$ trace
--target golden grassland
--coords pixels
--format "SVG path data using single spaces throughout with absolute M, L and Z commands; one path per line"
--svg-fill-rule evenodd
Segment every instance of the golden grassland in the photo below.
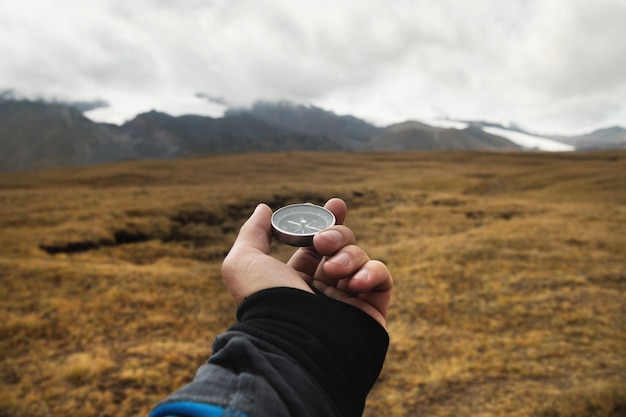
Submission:
M 368 400 L 365 416 L 623 416 L 626 411 L 626 151 L 570 154 L 516 153 L 303 153 L 215 156 L 174 161 L 149 161 L 0 175 L 0 416 L 97 416 L 146 415 L 156 402 L 189 380 L 209 355 L 212 339 L 234 322 L 234 305 L 221 283 L 220 265 L 239 227 L 259 201 L 277 208 L 286 203 L 308 201 L 320 203 L 333 196 L 343 197 L 350 207 L 347 222 L 371 257 L 385 261 L 396 279 L 389 321 L 391 343 L 385 367 Z M 276 257 L 286 259 L 294 249 L 276 244 L 272 248 Z

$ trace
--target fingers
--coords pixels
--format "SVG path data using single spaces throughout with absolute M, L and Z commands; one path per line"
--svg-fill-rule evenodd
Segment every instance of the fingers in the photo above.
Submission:
M 386 319 L 388 314 L 393 284 L 393 280 L 391 275 L 387 268 L 382 262 L 376 261 L 370 261 L 348 281 L 348 287 L 358 295 L 356 300 L 352 300 L 352 304 L 360 308 L 386 328 Z
M 350 277 L 354 274 L 364 265 L 369 261 L 369 258 L 363 249 L 355 245 L 349 245 L 342 248 L 336 253 L 329 257 L 323 264 L 322 270 L 324 275 L 335 280 Z M 316 278 L 324 278 L 320 276 L 316 276 Z
M 347 212 L 347 205 L 342 199 L 338 198 L 333 198 L 328 200 L 324 206 L 326 208 L 331 211 L 334 215 L 336 219 L 336 224 L 340 225 L 344 223 Z
M 356 272 L 348 282 L 348 286 L 350 290 L 356 293 L 365 293 L 373 291 L 378 292 L 383 292 L 391 290 L 393 286 L 393 280 L 390 273 L 384 263 L 376 260 L 369 260 Z
M 357 246 L 347 246 L 323 263 L 321 269 L 315 276 L 313 285 L 328 296 L 355 306 L 368 314 L 385 328 L 393 284 L 393 280 L 385 264 L 376 260 L 370 260 L 365 252 Z
M 364 250 L 354 244 L 343 248 L 337 253 L 325 261 L 322 267 L 322 271 L 317 274 L 315 278 L 323 282 L 328 285 L 336 285 L 338 281 L 343 281 L 340 286 L 352 293 L 364 293 L 372 291 L 386 291 L 391 289 L 393 285 L 392 278 L 385 264 L 376 260 L 371 260 Z
M 337 251 L 342 247 L 350 244 L 354 244 L 355 240 L 354 235 L 350 229 L 341 225 L 345 220 L 347 211 L 347 207 L 344 201 L 338 198 L 332 198 L 326 203 L 324 207 L 330 210 L 335 216 L 337 225 L 322 232 L 314 237 L 314 246 L 300 249 L 296 251 L 287 264 L 299 272 L 304 276 L 312 277 L 317 269 L 323 256 L 327 255 L 331 255 Z
M 344 226 L 334 226 L 314 236 L 314 247 L 302 248 L 295 252 L 287 264 L 305 276 L 312 277 L 318 268 L 323 256 L 331 256 L 342 248 L 355 243 L 355 239 L 354 235 L 350 229 Z

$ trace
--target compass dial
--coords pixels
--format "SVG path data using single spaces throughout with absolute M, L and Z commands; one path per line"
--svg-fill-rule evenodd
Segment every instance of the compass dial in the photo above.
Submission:
M 271 220 L 274 238 L 282 242 L 294 246 L 312 246 L 314 235 L 335 224 L 335 217 L 330 211 L 320 206 L 308 203 L 285 206 L 279 209 L 274 212 Z

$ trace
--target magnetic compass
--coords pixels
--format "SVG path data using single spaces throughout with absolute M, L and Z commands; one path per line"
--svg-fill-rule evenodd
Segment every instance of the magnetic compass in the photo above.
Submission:
M 323 207 L 309 203 L 302 203 L 285 206 L 275 211 L 272 215 L 271 220 L 273 235 L 278 241 L 294 246 L 313 246 L 313 236 L 321 231 L 334 225 L 336 221 L 332 212 Z

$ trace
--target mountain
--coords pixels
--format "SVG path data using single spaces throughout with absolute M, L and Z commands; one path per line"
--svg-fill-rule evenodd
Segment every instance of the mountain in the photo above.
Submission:
M 114 133 L 105 126 L 91 121 L 85 117 L 76 109 L 63 105 L 38 102 L 7 100 L 0 100 L 0 171 L 12 171 L 98 163 L 125 159 L 133 156 L 128 147 L 127 139 Z
M 332 112 L 311 105 L 307 106 L 297 104 L 287 101 L 272 102 L 258 101 L 249 108 L 243 109 L 232 109 L 226 112 L 226 116 L 239 115 L 247 115 L 272 125 L 303 134 L 329 138 L 340 148 L 346 150 L 362 150 L 366 148 L 370 138 L 380 133 L 382 129 L 350 115 L 339 116 Z
M 273 126 L 246 114 L 235 114 L 220 118 L 191 115 L 175 117 L 155 111 L 141 114 L 120 127 L 119 132 L 133 140 L 134 150 L 144 158 L 168 158 L 200 154 L 217 153 L 267 152 L 300 150 L 323 151 L 339 150 L 338 146 L 325 137 L 301 134 Z
M 429 151 L 438 150 L 442 151 L 449 150 L 521 150 L 521 147 L 504 138 L 487 133 L 480 128 L 471 126 L 463 129 L 445 128 L 436 127 L 415 121 L 408 121 L 390 126 L 371 139 L 367 148 L 374 151 Z
M 452 127 L 459 130 L 470 128 L 490 134 L 510 141 L 522 148 L 528 150 L 557 152 L 574 151 L 575 147 L 571 145 L 546 137 L 526 132 L 513 123 L 509 123 L 503 124 L 477 120 L 463 120 L 435 119 L 428 122 L 429 124 L 440 127 Z
M 63 104 L 0 99 L 0 172 L 4 172 L 110 162 L 128 159 L 164 159 L 211 153 L 271 152 L 282 151 L 330 151 L 343 149 L 332 140 L 322 135 L 301 133 L 272 125 L 245 113 L 228 115 L 222 118 L 188 115 L 176 117 L 154 111 L 141 114 L 121 126 L 92 122 L 74 107 Z
M 0 172 L 36 169 L 110 162 L 129 159 L 167 159 L 204 154 L 258 152 L 309 151 L 417 151 L 450 150 L 513 151 L 524 150 L 569 151 L 575 149 L 626 148 L 626 130 L 618 126 L 575 137 L 544 137 L 530 134 L 513 125 L 506 127 L 499 124 L 477 121 L 434 120 L 427 123 L 409 121 L 381 128 L 349 115 L 339 115 L 314 106 L 305 106 L 284 101 L 275 103 L 259 102 L 247 109 L 230 109 L 223 117 L 215 118 L 195 115 L 173 116 L 155 111 L 140 114 L 121 126 L 94 122 L 84 116 L 76 106 L 58 102 L 50 103 L 20 100 L 0 95 Z
M 626 148 L 626 129 L 617 126 L 597 130 L 587 134 L 572 136 L 550 136 L 554 139 L 576 146 L 576 150 L 589 150 Z

